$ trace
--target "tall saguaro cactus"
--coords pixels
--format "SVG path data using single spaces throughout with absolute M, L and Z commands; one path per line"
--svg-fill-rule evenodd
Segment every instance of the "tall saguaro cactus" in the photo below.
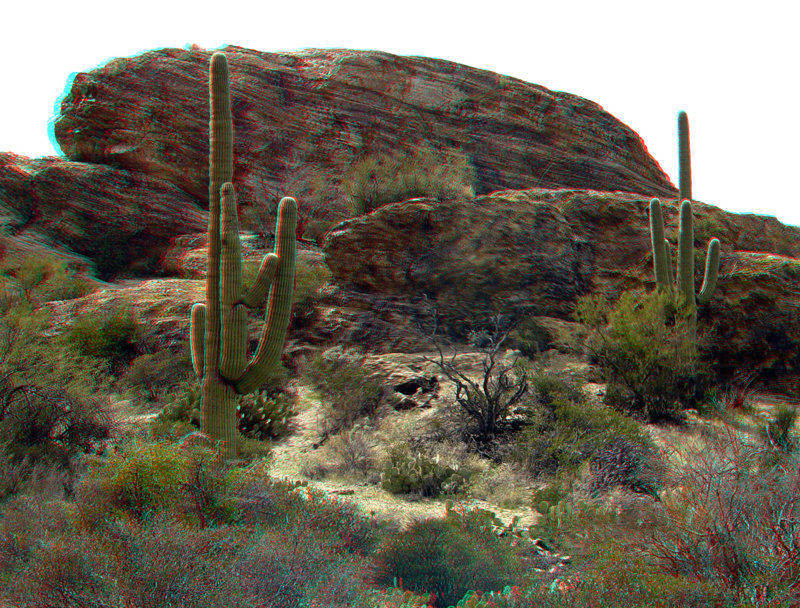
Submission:
M 210 63 L 210 128 L 208 265 L 206 289 L 207 304 L 195 304 L 192 309 L 190 343 L 195 373 L 202 382 L 202 430 L 215 442 L 222 442 L 222 452 L 226 461 L 236 457 L 236 440 L 238 433 L 237 396 L 253 391 L 265 381 L 280 360 L 291 315 L 296 259 L 297 202 L 294 198 L 284 197 L 279 204 L 275 251 L 264 257 L 255 284 L 242 296 L 242 259 L 235 189 L 233 185 L 233 127 L 227 57 L 222 53 L 214 53 Z M 260 304 L 271 287 L 268 310 L 261 339 L 252 361 L 247 365 L 247 307 L 254 308 Z
M 650 221 L 651 239 L 654 261 L 654 271 L 658 289 L 669 293 L 676 302 L 682 314 L 687 321 L 692 332 L 696 329 L 697 306 L 705 304 L 709 301 L 715 290 L 719 267 L 720 241 L 713 237 L 709 242 L 707 253 L 704 280 L 699 294 L 695 297 L 694 278 L 694 245 L 693 218 L 691 196 L 691 165 L 688 118 L 684 111 L 679 111 L 678 117 L 679 176 L 680 226 L 678 249 L 677 290 L 673 290 L 672 281 L 671 253 L 669 243 L 664 237 L 663 217 L 660 202 L 656 197 L 650 201 Z

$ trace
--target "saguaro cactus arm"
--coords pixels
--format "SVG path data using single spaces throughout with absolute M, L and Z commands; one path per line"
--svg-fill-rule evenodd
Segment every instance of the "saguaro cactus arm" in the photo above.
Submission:
M 676 279 L 678 293 L 685 298 L 686 305 L 693 306 L 706 304 L 714 293 L 718 275 L 720 251 L 720 241 L 715 238 L 710 240 L 708 247 L 704 279 L 699 295 L 695 299 L 694 290 L 694 255 L 692 205 L 690 201 L 686 200 L 681 204 L 677 281 Z M 659 200 L 655 198 L 650 200 L 650 217 L 651 239 L 657 288 L 672 290 L 672 272 L 670 244 L 664 237 L 663 216 Z M 657 246 L 660 241 L 664 246 Z
M 205 359 L 204 355 L 205 347 L 206 319 L 206 304 L 198 303 L 193 305 L 191 313 L 190 334 L 190 346 L 193 366 L 198 379 L 202 379 L 204 375 L 204 365 Z
M 701 287 L 701 291 L 697 297 L 697 301 L 698 305 L 704 305 L 710 300 L 715 290 L 718 275 L 720 251 L 720 241 L 714 238 L 709 241 L 706 259 L 706 264 L 704 276 L 704 281 Z
M 279 362 L 291 316 L 293 295 L 295 286 L 297 203 L 294 198 L 286 197 L 280 201 L 276 234 L 276 251 L 279 262 L 279 270 L 271 288 L 267 317 L 259 344 L 253 359 L 235 385 L 237 392 L 242 393 L 251 392 L 266 380 L 272 370 Z M 262 267 L 266 273 L 269 262 L 265 261 Z
M 669 245 L 664 236 L 663 217 L 660 202 L 656 197 L 650 200 L 650 220 L 651 242 L 654 258 L 654 272 L 658 289 L 667 289 L 671 288 L 671 277 Z

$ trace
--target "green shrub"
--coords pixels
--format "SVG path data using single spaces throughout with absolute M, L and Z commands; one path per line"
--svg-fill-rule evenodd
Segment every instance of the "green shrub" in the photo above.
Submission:
M 154 443 L 135 438 L 106 460 L 90 462 L 89 469 L 76 488 L 76 503 L 80 508 L 82 525 L 89 528 L 100 526 L 110 518 L 117 518 L 145 522 L 161 511 L 171 511 L 189 523 L 208 525 L 212 522 L 234 523 L 239 515 L 228 493 L 233 479 L 228 468 L 222 464 L 217 453 L 208 447 L 192 444 L 188 435 L 182 443 L 167 441 Z
M 183 345 L 176 354 L 169 350 L 162 350 L 152 354 L 146 353 L 134 359 L 123 374 L 118 383 L 118 388 L 125 392 L 132 390 L 136 395 L 140 395 L 147 401 L 152 402 L 162 397 L 166 392 L 194 374 L 188 345 Z
M 706 380 L 699 359 L 697 344 L 693 341 L 691 332 L 679 323 L 671 323 L 664 313 L 669 307 L 669 297 L 656 292 L 642 296 L 629 291 L 623 293 L 613 309 L 600 294 L 579 298 L 575 313 L 576 318 L 590 328 L 591 334 L 586 344 L 596 358 L 607 384 L 605 403 L 621 410 L 635 413 L 652 422 L 662 418 L 680 417 L 681 411 L 693 405 L 706 387 Z
M 460 197 L 474 197 L 475 170 L 465 155 L 459 151 L 440 152 L 429 146 L 423 146 L 408 152 L 395 152 L 379 156 L 366 157 L 355 163 L 343 179 L 343 186 L 350 195 L 351 212 L 355 215 L 366 214 L 383 205 L 419 197 L 427 197 L 441 199 Z
M 589 403 L 581 392 L 562 380 L 534 375 L 531 379 L 534 397 L 525 407 L 525 425 L 516 438 L 511 456 L 512 460 L 520 464 L 535 478 L 545 474 L 576 474 L 581 464 L 603 447 L 606 442 L 615 437 L 624 437 L 636 443 L 651 446 L 652 441 L 648 433 L 635 421 L 611 409 Z
M 599 492 L 618 486 L 626 488 L 637 493 L 648 494 L 656 500 L 660 501 L 658 492 L 663 489 L 666 470 L 662 463 L 658 463 L 658 455 L 651 449 L 647 449 L 640 444 L 624 437 L 614 437 L 591 456 L 590 465 L 592 476 L 590 487 L 593 496 L 597 496 Z
M 384 587 L 391 586 L 396 579 L 401 580 L 403 588 L 416 593 L 436 593 L 436 607 L 454 606 L 469 590 L 501 590 L 507 585 L 515 584 L 513 557 L 503 550 L 500 543 L 486 543 L 469 533 L 457 530 L 450 522 L 443 519 L 430 519 L 413 523 L 405 530 L 389 536 L 374 555 L 376 567 L 372 574 L 371 585 Z
M 516 347 L 526 358 L 535 359 L 542 352 L 553 346 L 552 337 L 549 331 L 534 319 L 525 319 L 515 331 Z
M 759 435 L 762 443 L 765 447 L 762 457 L 762 470 L 768 470 L 784 460 L 787 455 L 795 453 L 798 447 L 798 434 L 795 428 L 800 411 L 797 406 L 780 405 L 775 414 L 775 419 L 770 421 L 765 427 L 759 428 Z
M 92 451 L 115 431 L 114 426 L 99 395 L 108 393 L 109 383 L 97 361 L 83 357 L 77 357 L 58 341 L 42 337 L 41 333 L 49 326 L 49 312 L 46 308 L 34 311 L 30 302 L 12 302 L 7 299 L 0 301 L 0 341 L 4 345 L 0 357 L 0 440 L 3 447 L 0 457 L 8 460 L 8 468 L 14 470 L 12 476 L 26 476 L 33 473 L 39 464 L 46 468 L 53 467 L 65 474 L 64 490 L 69 492 L 74 478 L 72 460 L 82 452 Z M 14 482 L 11 492 L 19 485 Z
M 293 326 L 297 327 L 309 318 L 320 298 L 319 289 L 331 280 L 332 274 L 326 265 L 318 263 L 304 263 L 297 265 L 293 314 Z
M 74 270 L 70 270 L 69 263 L 54 256 L 46 257 L 32 256 L 24 259 L 18 264 L 4 264 L 3 272 L 15 278 L 16 282 L 24 292 L 25 298 L 37 303 L 74 299 L 92 292 L 94 288 L 91 283 L 75 276 Z
M 327 350 L 316 355 L 306 366 L 305 373 L 311 383 L 318 391 L 321 398 L 321 409 L 324 427 L 323 432 L 326 436 L 344 430 L 350 430 L 356 422 L 365 417 L 370 419 L 376 415 L 379 408 L 387 399 L 388 389 L 379 378 L 369 374 L 363 367 L 365 356 L 360 351 L 339 346 Z
M 111 372 L 121 373 L 122 366 L 138 354 L 137 347 L 143 334 L 142 326 L 131 311 L 123 307 L 117 307 L 100 312 L 96 315 L 87 315 L 79 318 L 71 328 L 64 333 L 61 340 L 72 346 L 79 355 L 107 361 Z

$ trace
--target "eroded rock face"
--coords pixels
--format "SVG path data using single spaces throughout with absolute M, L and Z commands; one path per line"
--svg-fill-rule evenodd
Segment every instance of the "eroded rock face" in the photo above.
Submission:
M 433 307 L 450 327 L 462 328 L 485 323 L 492 314 L 516 312 L 570 320 L 576 298 L 589 293 L 605 293 L 614 299 L 626 289 L 654 290 L 647 198 L 623 193 L 533 189 L 495 193 L 469 201 L 437 202 L 421 199 L 386 206 L 368 215 L 342 222 L 330 230 L 323 244 L 326 260 L 340 289 L 331 296 L 337 305 L 362 308 L 361 319 L 369 323 L 371 335 L 393 342 L 392 326 L 411 327 Z M 774 218 L 729 213 L 702 203 L 694 204 L 697 289 L 702 281 L 706 245 L 711 237 L 721 238 L 722 249 L 718 289 L 710 303 L 699 310 L 700 325 L 708 329 L 710 349 L 719 372 L 731 377 L 744 370 L 760 370 L 762 378 L 796 383 L 800 364 L 800 229 L 779 224 Z M 675 201 L 663 201 L 666 236 L 675 244 L 678 230 L 678 208 Z M 397 319 L 404 306 L 415 311 L 405 322 Z M 394 315 L 394 320 L 381 320 L 384 310 Z M 359 316 L 349 312 L 355 326 Z
M 101 165 L 69 161 L 58 157 L 35 159 L 4 153 L 0 157 L 0 206 L 8 239 L 14 242 L 33 242 L 71 258 L 71 253 L 93 260 L 100 278 L 114 277 L 118 270 L 149 261 L 152 265 L 169 248 L 171 239 L 184 234 L 207 229 L 207 212 L 200 210 L 191 198 L 172 184 L 145 174 Z
M 296 196 L 303 206 L 320 207 L 331 213 L 343 211 L 347 194 L 340 181 L 347 168 L 360 157 L 427 145 L 442 151 L 461 149 L 477 171 L 477 194 L 512 188 L 549 187 L 587 188 L 668 196 L 677 192 L 636 133 L 591 101 L 486 71 L 437 59 L 397 56 L 381 52 L 338 49 L 315 49 L 289 53 L 267 53 L 231 46 L 224 48 L 230 66 L 235 140 L 235 183 L 244 206 L 260 201 L 275 202 L 283 195 Z M 164 49 L 116 60 L 91 72 L 77 74 L 63 103 L 54 133 L 64 153 L 73 161 L 114 165 L 171 183 L 208 208 L 208 67 L 211 51 Z

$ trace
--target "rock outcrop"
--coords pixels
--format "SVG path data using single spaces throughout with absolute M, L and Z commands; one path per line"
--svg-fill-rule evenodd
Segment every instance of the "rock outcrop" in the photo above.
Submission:
M 146 174 L 97 164 L 75 162 L 56 157 L 34 159 L 0 152 L 0 210 L 4 231 L 9 245 L 31 250 L 47 251 L 73 261 L 82 257 L 81 267 L 87 267 L 93 260 L 97 276 L 104 279 L 115 276 L 121 269 L 131 267 L 152 268 L 169 247 L 171 239 L 178 236 L 207 229 L 207 213 L 196 206 L 194 200 L 172 184 Z
M 648 219 L 648 198 L 629 194 L 570 190 L 531 190 L 498 192 L 469 201 L 412 200 L 383 207 L 370 214 L 342 222 L 330 230 L 323 245 L 326 260 L 340 289 L 334 301 L 347 306 L 363 308 L 363 320 L 371 326 L 371 334 L 392 341 L 399 311 L 404 306 L 420 314 L 425 299 L 451 327 L 469 328 L 500 312 L 570 320 L 576 298 L 596 291 L 616 298 L 624 289 L 655 289 Z M 729 213 L 703 203 L 694 203 L 696 248 L 701 249 L 711 236 L 723 242 L 718 290 L 708 305 L 700 308 L 700 320 L 710 331 L 710 349 L 719 371 L 729 376 L 748 369 L 761 369 L 762 379 L 795 376 L 800 370 L 800 228 L 783 226 L 774 218 Z M 679 219 L 676 201 L 663 202 L 666 233 L 674 242 Z M 394 315 L 381 323 L 381 310 Z M 697 265 L 697 285 L 702 279 L 702 266 Z
M 402 57 L 380 52 L 331 49 L 269 54 L 230 45 L 223 50 L 229 58 L 235 129 L 235 180 L 240 202 L 246 206 L 292 194 L 304 205 L 341 215 L 348 197 L 340 177 L 359 158 L 427 145 L 439 151 L 460 150 L 468 157 L 477 172 L 476 194 L 503 189 L 548 188 L 587 188 L 672 197 L 677 192 L 636 133 L 591 101 L 501 75 L 442 60 L 419 57 Z M 73 161 L 113 165 L 169 182 L 208 208 L 208 127 L 207 74 L 211 51 L 163 49 L 113 61 L 93 71 L 77 74 L 62 104 L 54 135 L 65 154 Z
M 270 54 L 228 46 L 236 134 L 234 179 L 242 206 L 269 206 L 285 193 L 299 198 L 301 218 L 315 209 L 331 226 L 322 251 L 303 245 L 298 268 L 327 264 L 333 274 L 315 309 L 296 308 L 287 351 L 356 343 L 375 353 L 431 350 L 424 322 L 433 307 L 458 336 L 500 312 L 535 317 L 546 328 L 571 328 L 575 300 L 583 294 L 654 288 L 648 217 L 649 197 L 662 198 L 667 236 L 674 240 L 678 218 L 676 191 L 636 134 L 593 102 L 507 77 L 440 60 L 364 51 L 326 50 Z M 75 77 L 54 132 L 68 158 L 31 159 L 0 153 L 0 212 L 5 234 L 0 240 L 2 262 L 47 253 L 67 259 L 83 278 L 115 280 L 122 269 L 132 280 L 100 285 L 98 290 L 78 299 L 45 303 L 53 315 L 49 336 L 61 333 L 78 318 L 98 309 L 126 305 L 158 336 L 161 348 L 182 348 L 188 339 L 190 305 L 204 299 L 208 184 L 208 63 L 210 51 L 165 49 L 123 59 Z M 703 248 L 711 236 L 722 240 L 720 275 L 715 297 L 699 310 L 699 327 L 709 335 L 709 353 L 722 376 L 759 372 L 759 382 L 773 389 L 800 390 L 800 230 L 765 217 L 734 214 L 697 202 L 694 210 L 696 247 Z M 360 158 L 421 147 L 464 154 L 476 170 L 475 197 L 446 200 L 417 199 L 394 203 L 345 221 L 348 194 L 342 178 Z M 243 240 L 244 259 L 261 262 L 268 233 Z M 259 336 L 258 315 L 252 316 L 251 338 Z

